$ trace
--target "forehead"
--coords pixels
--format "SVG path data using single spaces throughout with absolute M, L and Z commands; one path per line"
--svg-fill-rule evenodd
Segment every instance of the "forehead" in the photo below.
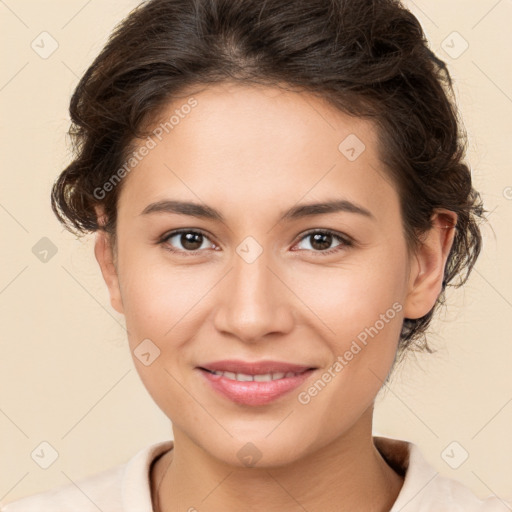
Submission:
M 164 108 L 153 123 L 148 138 L 139 140 L 138 148 L 151 147 L 127 177 L 119 204 L 120 208 L 140 208 L 149 201 L 168 197 L 206 201 L 213 198 L 216 205 L 238 202 L 248 208 L 268 202 L 277 207 L 304 199 L 321 199 L 336 192 L 342 197 L 383 207 L 397 199 L 395 191 L 378 157 L 376 129 L 370 121 L 342 113 L 317 96 L 309 93 L 287 91 L 276 87 L 223 83 L 207 87 L 188 95 L 182 95 Z

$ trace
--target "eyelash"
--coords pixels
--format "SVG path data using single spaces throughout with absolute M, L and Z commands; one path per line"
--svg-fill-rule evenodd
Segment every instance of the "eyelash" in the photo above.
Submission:
M 332 236 L 340 242 L 340 244 L 331 249 L 314 251 L 316 250 L 310 250 L 310 252 L 316 253 L 320 256 L 324 256 L 332 254 L 351 247 L 355 244 L 354 240 L 347 236 L 328 229 L 314 229 L 303 234 L 297 243 L 299 243 L 308 237 L 318 233 L 323 234 L 328 234 Z M 179 234 L 188 233 L 199 234 L 205 237 L 209 240 L 209 235 L 201 230 L 184 228 L 182 229 L 176 230 L 164 235 L 158 242 L 160 244 L 167 250 L 173 253 L 179 253 L 188 256 L 194 256 L 198 253 L 202 252 L 202 249 L 198 249 L 193 251 L 189 251 L 171 248 L 167 243 L 169 239 Z

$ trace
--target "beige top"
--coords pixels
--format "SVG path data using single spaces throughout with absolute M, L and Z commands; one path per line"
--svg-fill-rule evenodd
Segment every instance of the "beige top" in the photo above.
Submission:
M 150 487 L 150 468 L 153 461 L 174 446 L 172 440 L 151 445 L 140 451 L 129 461 L 102 472 L 78 481 L 76 485 L 71 483 L 18 500 L 8 504 L 0 503 L 0 512 L 99 512 L 152 512 L 152 505 Z M 473 492 L 458 481 L 441 476 L 423 457 L 417 445 L 411 442 L 378 436 L 373 436 L 375 445 L 390 466 L 405 477 L 403 486 L 390 512 L 511 512 L 512 505 L 493 495 L 480 500 Z

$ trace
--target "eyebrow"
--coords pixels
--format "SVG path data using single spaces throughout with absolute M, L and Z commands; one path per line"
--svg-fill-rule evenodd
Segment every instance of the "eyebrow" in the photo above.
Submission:
M 345 212 L 359 214 L 371 219 L 376 220 L 374 215 L 367 209 L 350 201 L 343 199 L 338 199 L 319 203 L 313 203 L 297 205 L 291 208 L 282 214 L 279 221 L 289 221 L 311 216 L 341 212 Z M 173 213 L 224 222 L 226 221 L 219 211 L 211 207 L 197 203 L 172 200 L 161 200 L 150 204 L 144 208 L 140 215 L 145 215 L 155 213 Z

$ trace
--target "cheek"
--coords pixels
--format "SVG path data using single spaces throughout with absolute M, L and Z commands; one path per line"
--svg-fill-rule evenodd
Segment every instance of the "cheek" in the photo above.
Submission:
M 371 404 L 382 387 L 395 359 L 403 317 L 403 293 L 401 263 L 374 264 L 335 270 L 331 275 L 317 276 L 315 284 L 319 285 L 318 291 L 309 295 L 308 306 L 317 313 L 315 332 L 323 331 L 323 343 L 329 348 L 331 362 L 324 368 L 309 388 L 303 389 L 298 400 L 302 407 L 301 411 L 305 416 L 318 418 L 322 431 L 312 430 L 312 435 L 325 436 L 336 436 L 340 430 L 349 428 Z M 301 281 L 304 294 L 306 285 Z
M 191 327 L 198 324 L 194 319 L 195 305 L 205 290 L 196 283 L 191 283 L 190 272 L 181 272 L 179 267 L 173 267 L 160 255 L 160 262 L 150 254 L 134 251 L 125 257 L 120 268 L 120 279 L 128 338 L 134 365 L 143 383 L 155 402 L 165 414 L 173 416 L 173 411 L 188 411 L 190 397 L 184 389 L 182 384 L 186 379 L 186 370 L 188 366 L 186 344 L 193 334 Z
M 403 304 L 405 296 L 406 261 L 404 252 L 383 249 L 358 260 L 354 259 L 336 268 L 326 268 L 296 275 L 294 290 L 314 314 L 310 314 L 312 330 L 329 350 L 331 362 L 314 389 L 305 390 L 304 402 L 314 401 L 317 414 L 321 414 L 321 408 L 329 404 L 328 409 L 339 410 L 339 403 L 348 406 L 349 410 L 361 410 L 371 402 L 383 384 L 393 364 L 399 340 L 403 318 Z
M 398 253 L 392 257 L 377 253 L 364 258 L 350 260 L 335 267 L 306 267 L 288 271 L 287 281 L 294 283 L 293 290 L 303 301 L 313 314 L 316 321 L 324 325 L 322 329 L 328 337 L 337 339 L 341 349 L 346 341 L 355 337 L 369 327 L 378 322 L 378 327 L 382 328 L 381 316 L 386 315 L 385 320 L 394 320 L 400 312 L 405 295 L 405 262 Z M 391 323 L 400 322 L 386 322 L 386 326 Z
M 135 251 L 125 258 L 120 278 L 124 311 L 127 327 L 132 336 L 147 338 L 163 339 L 173 335 L 175 329 L 179 329 L 179 322 L 194 306 L 198 301 L 202 289 L 197 281 L 195 274 L 186 268 L 170 264 L 158 250 L 136 253 Z

